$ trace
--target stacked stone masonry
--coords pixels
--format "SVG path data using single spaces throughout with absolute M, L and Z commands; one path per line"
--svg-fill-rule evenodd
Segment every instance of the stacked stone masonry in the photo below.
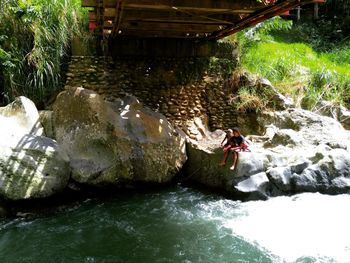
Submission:
M 96 91 L 107 100 L 113 100 L 127 94 L 133 94 L 146 106 L 165 115 L 171 123 L 181 128 L 191 136 L 197 136 L 188 129 L 194 117 L 199 117 L 208 124 L 212 130 L 236 126 L 238 116 L 229 99 L 228 93 L 225 89 L 225 75 L 220 73 L 208 73 L 208 59 L 198 58 L 181 59 L 165 58 L 150 59 L 120 58 L 114 60 L 110 57 L 96 57 L 76 56 L 71 59 L 67 76 L 66 87 L 82 87 Z

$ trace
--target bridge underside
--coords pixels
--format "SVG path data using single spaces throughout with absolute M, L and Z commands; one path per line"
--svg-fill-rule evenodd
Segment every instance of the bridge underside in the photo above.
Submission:
M 237 32 L 243 29 L 254 25 L 272 17 L 286 13 L 297 6 L 312 3 L 321 3 L 325 0 L 262 0 L 258 2 L 257 0 L 245 0 L 241 1 L 233 0 L 82 0 L 82 6 L 91 8 L 89 15 L 89 28 L 99 35 L 115 38 L 121 37 L 154 38 L 174 38 L 197 39 L 219 39 Z

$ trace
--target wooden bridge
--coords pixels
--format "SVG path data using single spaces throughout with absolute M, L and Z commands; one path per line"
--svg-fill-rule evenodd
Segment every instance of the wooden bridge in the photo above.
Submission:
M 82 0 L 82 6 L 91 8 L 89 14 L 89 28 L 98 34 L 114 38 L 122 37 L 143 38 L 168 38 L 191 39 L 219 39 L 237 32 L 245 28 L 252 26 L 269 18 L 283 14 L 287 14 L 290 10 L 301 5 L 316 3 L 315 4 L 326 2 L 323 0 L 244 0 L 240 1 L 234 0 Z

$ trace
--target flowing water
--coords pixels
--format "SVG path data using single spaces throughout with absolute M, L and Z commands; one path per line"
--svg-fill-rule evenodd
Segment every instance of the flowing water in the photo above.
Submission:
M 318 194 L 302 194 L 291 197 L 279 197 L 264 201 L 243 202 L 230 200 L 223 197 L 204 193 L 180 185 L 160 192 L 136 193 L 119 195 L 105 200 L 89 199 L 63 211 L 48 215 L 31 218 L 10 220 L 0 222 L 0 262 L 31 262 L 35 263 L 46 262 L 112 262 L 116 263 L 133 262 L 137 263 L 176 262 L 186 263 L 195 262 L 305 262 L 350 262 L 350 195 L 329 196 Z

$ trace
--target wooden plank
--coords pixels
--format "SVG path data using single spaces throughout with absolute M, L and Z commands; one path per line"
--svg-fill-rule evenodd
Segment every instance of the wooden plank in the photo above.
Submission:
M 139 30 L 127 29 L 123 31 L 120 30 L 121 34 L 117 33 L 114 37 L 118 38 L 119 37 L 123 37 L 144 38 L 172 38 L 191 39 L 202 39 L 210 35 L 208 34 L 210 33 L 188 33 L 180 32 L 166 31 L 160 30 L 162 31 L 154 30 L 141 31 Z M 110 35 L 111 37 L 112 30 L 110 29 L 104 29 L 103 34 L 106 35 Z M 101 32 L 100 34 L 97 35 L 101 35 Z
M 182 21 L 186 21 L 196 23 L 201 23 L 208 24 L 212 23 L 215 24 L 233 24 L 238 17 L 237 14 L 229 14 L 231 15 L 223 14 L 215 15 L 204 14 L 206 15 L 184 13 L 172 10 L 166 11 L 158 11 L 160 10 L 153 11 L 147 10 L 149 11 L 142 11 L 142 12 L 134 10 L 125 11 L 124 20 L 143 21 L 158 21 L 160 22 L 164 20 L 172 21 L 174 23 L 182 23 Z
M 246 12 L 250 13 L 252 9 L 253 10 L 256 10 L 256 7 L 249 8 L 243 9 L 242 7 L 240 8 L 207 8 L 199 6 L 183 6 L 159 5 L 151 5 L 131 4 L 125 4 L 125 9 L 130 10 L 157 10 L 168 11 L 170 10 L 179 12 L 200 13 L 223 13 L 234 12 L 234 10 L 241 10 L 241 12 Z
M 81 6 L 84 7 L 94 7 L 98 6 L 98 5 L 95 0 L 81 0 Z M 116 3 L 116 0 L 104 0 L 105 6 L 110 6 L 114 7 Z
M 240 9 L 245 10 L 254 9 L 258 7 L 262 8 L 266 5 L 255 0 L 236 1 L 228 0 L 222 0 L 218 1 L 212 0 L 178 0 L 174 1 L 166 0 L 126 0 L 122 2 L 125 6 L 125 8 L 135 9 L 170 9 L 168 8 L 176 9 L 176 8 L 188 11 L 202 11 L 206 12 L 211 11 L 211 12 L 216 11 L 220 12 L 224 9 L 229 10 L 238 10 Z M 82 7 L 96 7 L 96 4 L 94 0 L 81 0 Z M 104 0 L 104 5 L 107 7 L 116 7 L 116 0 Z
M 190 39 L 194 39 L 203 38 L 209 35 L 210 34 L 200 33 L 188 33 L 180 32 L 166 31 L 160 30 L 162 31 L 154 30 L 141 31 L 139 30 L 127 29 L 123 31 L 122 32 L 122 33 L 117 35 L 116 37 L 121 36 L 133 37 L 140 38 L 173 38 Z
M 215 31 L 224 29 L 225 27 L 221 25 L 211 25 L 193 24 L 189 23 L 185 24 L 158 23 L 140 23 L 127 21 L 123 21 L 119 28 L 122 32 L 128 29 L 136 31 L 136 30 L 143 31 L 153 31 L 151 30 L 162 31 L 182 32 L 187 33 L 210 33 Z M 114 24 L 109 23 L 105 21 L 104 28 L 109 29 L 114 28 Z
M 178 20 L 180 21 L 168 20 L 152 20 L 148 21 L 140 20 L 129 20 L 127 19 L 123 22 L 124 26 L 127 22 L 130 25 L 137 25 L 141 26 L 145 25 L 145 27 L 149 27 L 162 28 L 167 27 L 171 28 L 172 26 L 181 27 L 184 31 L 186 27 L 194 25 L 199 25 L 199 27 L 198 28 L 209 25 L 215 26 L 216 30 L 220 26 L 229 26 L 233 24 L 229 22 L 226 23 L 209 21 L 186 21 Z M 109 28 L 114 27 L 114 23 L 113 20 L 105 20 L 103 25 L 105 26 L 103 27 Z M 161 24 L 166 24 L 166 26 L 161 26 Z
M 132 21 L 161 21 L 165 20 L 172 21 L 175 23 L 181 23 L 181 21 L 189 21 L 195 23 L 200 23 L 206 21 L 209 25 L 211 20 L 215 24 L 227 24 L 236 22 L 239 18 L 238 13 L 233 12 L 229 14 L 225 13 L 216 14 L 208 13 L 204 15 L 196 14 L 189 14 L 180 12 L 176 12 L 173 10 L 166 11 L 152 10 L 125 10 L 123 7 L 123 14 L 122 19 Z M 115 9 L 107 8 L 109 9 L 105 9 L 104 15 L 107 20 L 114 19 L 115 15 Z M 253 11 L 249 12 L 252 13 Z
M 143 9 L 141 13 L 139 9 L 129 8 L 127 6 L 123 8 L 128 11 L 128 15 L 134 16 L 132 15 L 136 12 L 142 16 L 146 16 L 150 14 L 152 14 L 155 16 L 160 16 L 173 15 L 182 16 L 189 15 L 187 16 L 200 15 L 211 16 L 216 15 L 218 16 L 223 15 L 246 14 L 250 14 L 258 10 L 258 8 L 250 9 L 218 9 L 220 10 L 210 9 L 208 12 L 208 9 L 204 9 L 204 12 L 201 8 L 197 8 L 190 13 L 190 14 L 182 12 L 183 11 L 187 11 L 185 12 L 189 11 L 183 8 L 179 11 L 171 8 L 166 9 L 168 10 L 162 9 L 159 10 L 150 8 L 146 9 Z M 115 8 L 110 7 L 105 9 L 105 16 L 108 17 L 113 17 L 116 15 Z
M 163 24 L 161 23 L 174 24 L 192 24 L 211 25 L 231 25 L 234 23 L 232 22 L 225 21 L 219 22 L 221 21 L 202 20 L 197 20 L 181 19 L 183 20 L 177 19 L 178 20 L 172 19 L 157 19 L 153 18 L 143 19 L 138 19 L 126 18 L 125 20 L 129 22 L 135 22 L 148 23 L 152 23 L 156 24 L 158 23 Z
M 172 1 L 166 0 L 125 0 L 126 5 L 138 5 L 161 6 L 184 7 L 199 7 L 209 9 L 238 9 L 243 7 L 247 8 L 259 6 L 263 7 L 265 5 L 262 3 L 257 2 L 259 1 L 253 0 L 234 1 L 230 0 L 176 0 Z
M 138 24 L 143 23 L 153 23 L 154 27 L 158 24 L 181 24 L 186 25 L 190 24 L 209 25 L 218 25 L 216 26 L 225 25 L 232 25 L 239 19 L 240 19 L 238 15 L 222 15 L 210 17 L 195 16 L 191 15 L 184 14 L 180 14 L 169 12 L 143 12 L 145 11 L 139 12 L 131 11 L 127 12 L 123 10 L 122 20 L 125 22 L 136 23 Z M 109 23 L 105 24 L 106 26 L 110 27 L 110 21 L 115 19 L 118 17 L 109 17 L 105 15 L 105 21 Z M 227 19 L 226 21 L 222 19 Z

